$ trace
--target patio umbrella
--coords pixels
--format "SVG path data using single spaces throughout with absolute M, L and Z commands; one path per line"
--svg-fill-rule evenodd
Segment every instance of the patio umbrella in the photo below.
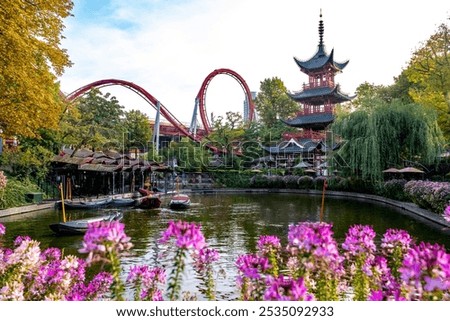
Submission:
M 313 165 L 307 162 L 306 162 L 303 161 L 299 163 L 292 168 L 308 168 L 313 166 Z
M 384 169 L 383 173 L 399 173 L 400 171 L 398 169 L 394 168 L 390 168 L 385 170 Z
M 400 173 L 423 173 L 425 172 L 421 170 L 413 167 L 406 167 L 404 168 L 399 170 Z

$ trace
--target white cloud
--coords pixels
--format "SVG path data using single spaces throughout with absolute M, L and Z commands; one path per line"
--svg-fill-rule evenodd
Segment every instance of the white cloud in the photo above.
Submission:
M 218 0 L 214 1 L 188 0 L 171 1 L 155 0 L 104 1 L 96 4 L 96 11 L 87 11 L 92 3 L 87 0 L 75 0 L 75 16 L 67 21 L 66 40 L 63 44 L 75 65 L 60 78 L 63 91 L 70 92 L 91 82 L 102 79 L 117 78 L 133 82 L 144 88 L 163 103 L 167 108 L 181 120 L 190 121 L 196 95 L 205 77 L 216 68 L 230 68 L 243 76 L 252 91 L 259 90 L 260 81 L 273 76 L 281 78 L 289 90 L 298 90 L 307 79 L 297 68 L 292 58 L 306 59 L 315 53 L 318 40 L 319 9 L 323 9 L 325 32 L 324 40 L 328 50 L 335 49 L 335 59 L 339 61 L 350 60 L 349 66 L 337 78 L 344 91 L 351 93 L 364 81 L 388 85 L 407 63 L 413 50 L 426 40 L 449 15 L 448 9 L 442 1 L 429 0 L 424 6 L 421 2 L 400 3 L 384 0 L 373 2 L 332 1 L 327 0 L 312 2 L 293 0 Z M 244 95 L 238 83 L 229 77 L 220 75 L 213 79 L 207 92 L 207 112 L 220 113 L 220 109 L 236 111 L 242 107 Z M 110 87 L 106 90 L 114 94 L 125 107 L 142 109 L 153 118 L 155 113 L 137 96 L 124 89 Z

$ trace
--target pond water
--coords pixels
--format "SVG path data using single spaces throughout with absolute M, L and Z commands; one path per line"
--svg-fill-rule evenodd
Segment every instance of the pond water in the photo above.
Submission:
M 217 282 L 218 299 L 235 299 L 236 289 L 235 285 L 236 271 L 234 264 L 238 255 L 254 251 L 259 235 L 276 235 L 280 237 L 283 245 L 286 245 L 288 226 L 302 221 L 319 221 L 321 202 L 321 196 L 290 194 L 243 194 L 229 194 L 191 195 L 193 206 L 187 211 L 172 211 L 167 207 L 168 199 L 164 200 L 161 208 L 156 210 L 124 209 L 125 230 L 134 245 L 128 256 L 123 259 L 123 269 L 126 273 L 131 266 L 145 264 L 153 266 L 166 266 L 169 270 L 171 262 L 162 254 L 167 253 L 168 247 L 157 242 L 170 220 L 185 220 L 200 223 L 208 245 L 220 252 L 220 260 L 215 266 L 218 273 Z M 405 211 L 377 203 L 338 198 L 327 197 L 325 202 L 324 221 L 333 224 L 334 236 L 341 244 L 349 227 L 354 224 L 371 225 L 377 233 L 378 241 L 387 228 L 406 229 L 416 240 L 442 244 L 450 249 L 450 230 L 425 222 L 420 222 Z M 77 254 L 82 242 L 82 236 L 54 236 L 48 225 L 57 221 L 62 211 L 51 209 L 2 218 L 0 220 L 7 228 L 6 234 L 3 238 L 3 245 L 10 247 L 14 238 L 19 235 L 26 235 L 41 242 L 41 248 L 56 247 L 63 249 L 65 254 Z M 196 294 L 198 299 L 203 299 L 195 287 L 196 282 L 194 272 L 188 269 L 184 276 L 183 290 Z M 99 210 L 83 212 L 68 209 L 65 214 L 75 219 L 82 216 L 97 215 Z

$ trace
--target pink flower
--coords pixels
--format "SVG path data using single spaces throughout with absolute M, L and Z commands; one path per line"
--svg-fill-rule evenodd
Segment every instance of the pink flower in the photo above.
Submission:
M 303 278 L 293 279 L 289 277 L 281 276 L 277 278 L 270 278 L 267 283 L 268 283 L 268 287 L 264 294 L 264 300 L 289 301 L 310 301 L 314 300 L 314 296 L 308 293 L 305 285 L 303 281 Z
M 84 236 L 82 247 L 79 251 L 81 253 L 90 253 L 86 260 L 87 264 L 97 261 L 105 260 L 106 254 L 111 253 L 119 254 L 131 248 L 130 237 L 127 236 L 124 231 L 125 225 L 117 221 L 109 222 L 100 221 L 102 222 L 95 222 L 90 224 Z
M 6 231 L 6 229 L 4 225 L 0 223 L 0 235 L 4 235 Z
M 175 242 L 177 247 L 187 249 L 192 248 L 196 250 L 199 250 L 205 247 L 205 239 L 200 229 L 200 225 L 183 221 L 173 222 L 175 221 L 170 221 L 168 227 L 161 237 L 160 242 L 163 243 L 167 243 L 172 237 L 176 240 Z
M 450 222 L 450 205 L 449 205 L 445 208 L 444 213 L 443 215 L 445 220 L 449 222 Z

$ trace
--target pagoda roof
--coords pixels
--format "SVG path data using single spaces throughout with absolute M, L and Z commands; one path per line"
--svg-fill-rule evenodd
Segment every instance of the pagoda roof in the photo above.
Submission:
M 316 99 L 318 103 L 322 102 L 324 97 L 326 96 L 331 99 L 333 103 L 340 103 L 344 102 L 349 101 L 356 96 L 350 96 L 340 91 L 340 85 L 336 85 L 333 87 L 322 87 L 312 88 L 294 93 L 293 94 L 289 93 L 288 94 L 292 99 L 298 102 L 314 102 Z
M 304 61 L 297 59 L 299 58 L 293 57 L 298 66 L 306 73 L 310 71 L 314 71 L 322 69 L 328 64 L 332 66 L 336 71 L 341 71 L 345 68 L 349 61 L 349 60 L 341 63 L 334 61 L 334 49 L 332 49 L 331 53 L 328 55 L 325 49 L 325 47 L 322 43 L 318 45 L 318 49 L 316 53 L 308 60 Z
M 321 151 L 325 152 L 329 149 L 326 144 L 322 141 L 316 141 L 308 139 L 293 145 L 290 140 L 290 142 L 284 141 L 275 146 L 261 146 L 263 150 L 271 154 L 291 154 L 310 153 L 316 149 L 320 149 Z
M 315 114 L 299 115 L 295 118 L 281 121 L 291 127 L 306 128 L 310 128 L 316 130 L 324 129 L 331 123 L 335 120 L 335 116 L 331 113 L 319 113 Z

